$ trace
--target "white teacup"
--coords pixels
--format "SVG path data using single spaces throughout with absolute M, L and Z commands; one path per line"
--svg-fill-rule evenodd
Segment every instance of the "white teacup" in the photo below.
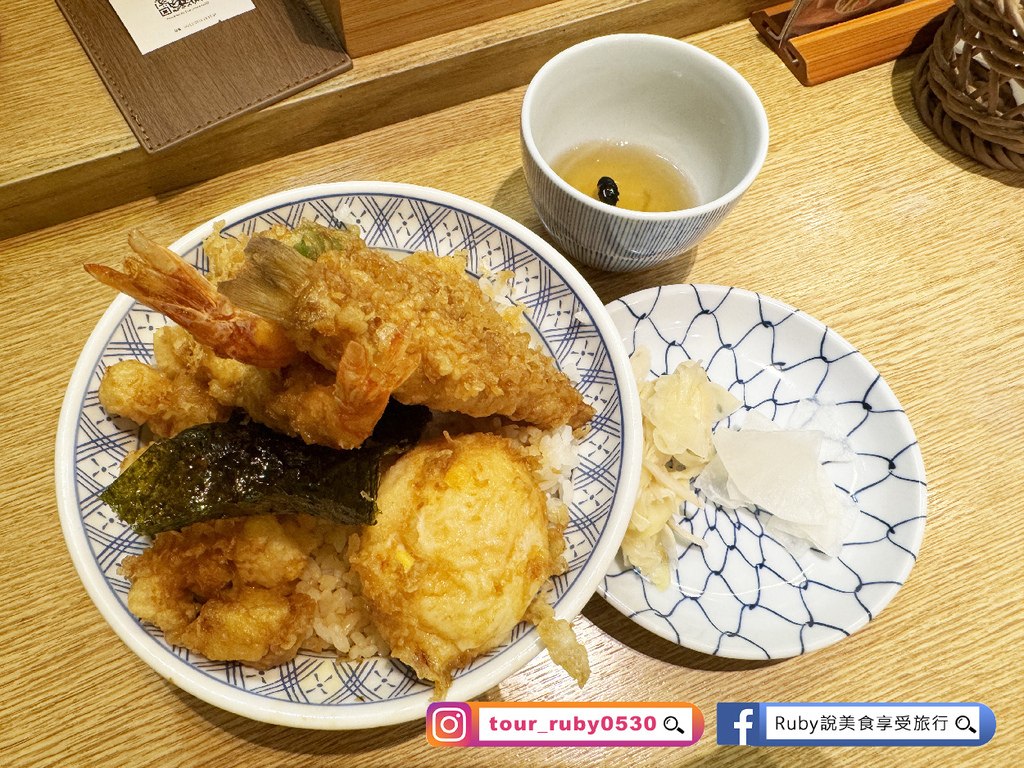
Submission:
M 542 67 L 528 86 L 522 109 L 521 136 L 524 169 L 529 192 L 541 220 L 566 254 L 590 266 L 611 271 L 629 271 L 650 267 L 689 251 L 721 222 L 754 180 L 764 161 L 768 145 L 768 122 L 763 106 L 751 86 L 733 69 L 704 50 L 672 38 L 645 34 L 617 34 L 588 40 L 559 53 Z M 698 203 L 693 207 L 667 212 L 634 211 L 600 202 L 572 187 L 551 169 L 564 153 L 595 140 L 644 146 L 671 162 L 689 178 Z

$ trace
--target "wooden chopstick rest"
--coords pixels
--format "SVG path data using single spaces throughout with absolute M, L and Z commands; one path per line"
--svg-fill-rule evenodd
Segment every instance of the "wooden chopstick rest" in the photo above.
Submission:
M 749 20 L 768 45 L 805 86 L 817 85 L 927 48 L 947 11 L 952 5 L 952 0 L 914 0 L 908 3 L 884 9 L 816 30 L 781 39 L 782 28 L 794 2 L 789 2 L 752 13 Z

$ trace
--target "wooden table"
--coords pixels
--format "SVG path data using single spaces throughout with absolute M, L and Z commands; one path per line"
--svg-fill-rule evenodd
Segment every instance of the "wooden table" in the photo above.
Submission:
M 0 764 L 21 766 L 210 765 L 224 766 L 530 765 L 827 766 L 1018 766 L 1024 754 L 1021 711 L 1024 664 L 1023 568 L 1024 536 L 1018 515 L 1024 491 L 1020 441 L 1024 424 L 1024 244 L 1022 178 L 990 171 L 951 152 L 920 124 L 908 93 L 912 61 L 883 66 L 811 89 L 802 88 L 757 39 L 748 23 L 739 22 L 689 39 L 736 66 L 763 99 L 773 134 L 764 170 L 735 211 L 696 251 L 668 265 L 628 276 L 584 272 L 605 301 L 651 285 L 692 281 L 743 287 L 794 304 L 835 329 L 864 353 L 895 390 L 919 437 L 929 480 L 928 524 L 918 561 L 905 586 L 879 617 L 851 638 L 806 656 L 773 663 L 734 662 L 681 649 L 642 630 L 594 597 L 577 623 L 595 673 L 582 693 L 543 655 L 486 695 L 511 701 L 690 700 L 702 709 L 708 722 L 703 741 L 690 749 L 438 749 L 426 744 L 423 722 L 354 732 L 310 732 L 270 726 L 225 713 L 179 690 L 137 659 L 107 626 L 81 586 L 63 542 L 54 495 L 53 442 L 63 390 L 87 335 L 113 297 L 79 268 L 84 261 L 119 262 L 128 228 L 139 226 L 164 243 L 243 201 L 293 186 L 365 178 L 434 186 L 491 205 L 539 232 L 541 227 L 527 197 L 519 156 L 517 125 L 522 87 L 215 178 L 210 181 L 0 242 L 0 335 L 4 349 L 0 398 L 3 466 L 0 487 L 6 534 L 1 568 L 5 597 L 0 641 Z M 989 745 L 973 749 L 732 748 L 715 746 L 715 704 L 722 701 L 981 702 L 995 710 L 999 729 Z

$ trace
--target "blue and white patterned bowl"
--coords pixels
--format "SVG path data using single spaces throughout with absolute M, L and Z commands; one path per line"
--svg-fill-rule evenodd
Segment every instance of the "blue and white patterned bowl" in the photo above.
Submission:
M 707 547 L 680 547 L 671 569 L 671 585 L 664 593 L 617 558 L 598 591 L 616 608 L 657 635 L 694 650 L 729 658 L 774 659 L 796 656 L 835 643 L 867 624 L 892 600 L 906 580 L 916 560 L 925 529 L 926 485 L 922 456 L 910 423 L 893 392 L 869 362 L 838 334 L 810 316 L 779 301 L 744 290 L 708 285 L 675 285 L 643 290 L 607 305 L 630 354 L 641 344 L 651 350 L 651 374 L 665 374 L 687 359 L 701 360 L 711 380 L 725 387 L 744 403 L 726 426 L 739 422 L 752 409 L 785 427 L 803 423 L 806 413 L 815 414 L 827 433 L 846 444 L 845 460 L 825 464 L 831 480 L 851 494 L 861 512 L 839 555 L 832 559 L 812 550 L 796 558 L 764 530 L 765 512 L 746 513 L 706 504 L 676 522 L 707 542 Z
M 762 105 L 752 87 L 733 69 L 704 50 L 673 38 L 643 34 L 619 34 L 596 38 L 569 48 L 548 61 L 532 80 L 525 95 L 521 117 L 522 158 L 528 189 L 539 217 L 566 254 L 588 265 L 608 271 L 628 271 L 646 268 L 673 258 L 693 248 L 725 218 L 751 184 L 765 161 L 768 145 L 768 121 Z M 567 150 L 594 141 L 635 144 L 653 150 L 690 176 L 699 204 L 689 209 L 661 213 L 632 211 L 599 202 L 571 187 L 551 167 Z
M 580 449 L 581 462 L 573 477 L 574 493 L 566 536 L 569 571 L 554 580 L 556 615 L 570 620 L 579 613 L 614 559 L 635 497 L 642 439 L 635 386 L 623 345 L 600 300 L 575 269 L 541 239 L 522 226 L 485 206 L 439 191 L 407 185 L 354 182 L 315 186 L 279 193 L 236 208 L 195 229 L 171 247 L 193 264 L 206 268 L 202 242 L 212 231 L 214 221 L 225 221 L 224 235 L 259 232 L 277 223 L 295 225 L 304 217 L 337 227 L 346 216 L 354 216 L 369 244 L 403 253 L 425 248 L 443 255 L 456 250 L 467 250 L 469 273 L 514 271 L 513 298 L 529 307 L 528 319 L 558 364 L 576 369 L 582 377 L 577 387 L 598 412 Z M 139 622 L 126 608 L 127 583 L 118 570 L 123 557 L 141 552 L 148 542 L 136 536 L 97 497 L 117 475 L 122 458 L 139 444 L 139 433 L 123 420 L 111 420 L 98 403 L 97 388 L 105 368 L 122 359 L 152 360 L 152 333 L 168 321 L 162 316 L 121 295 L 115 300 L 90 337 L 76 367 L 63 402 L 56 443 L 56 480 L 61 523 L 76 570 L 102 615 L 124 642 L 157 672 L 199 698 L 234 713 L 270 723 L 310 728 L 343 729 L 386 725 L 423 717 L 433 689 L 390 658 L 339 664 L 331 654 L 302 654 L 293 662 L 263 673 L 237 663 L 213 662 L 168 644 L 156 627 Z M 457 674 L 448 696 L 462 701 L 479 695 L 525 665 L 543 648 L 534 628 L 520 623 L 506 643 Z

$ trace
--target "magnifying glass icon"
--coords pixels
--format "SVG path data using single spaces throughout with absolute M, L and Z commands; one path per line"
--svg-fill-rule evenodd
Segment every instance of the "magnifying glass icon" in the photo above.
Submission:
M 977 735 L 977 729 L 973 727 L 969 718 L 965 715 L 961 715 L 956 718 L 955 725 L 960 731 L 968 730 Z
M 666 730 L 674 730 L 685 736 L 687 735 L 686 730 L 680 726 L 678 719 L 674 716 L 666 716 L 663 722 L 663 725 Z

